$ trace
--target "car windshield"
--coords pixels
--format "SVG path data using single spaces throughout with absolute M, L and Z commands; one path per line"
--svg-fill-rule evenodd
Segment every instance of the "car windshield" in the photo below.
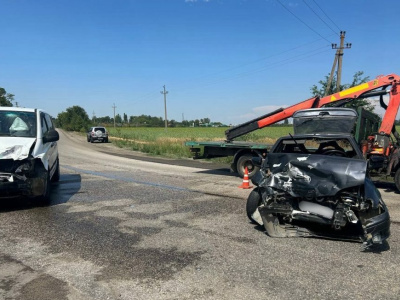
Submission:
M 0 111 L 0 136 L 26 137 L 36 137 L 36 120 L 34 112 L 13 111 Z
M 296 139 L 287 139 L 281 140 L 281 143 L 279 144 L 274 152 L 277 153 L 288 153 L 309 154 L 332 155 L 339 155 L 344 157 L 353 158 L 357 157 L 357 153 L 350 142 L 347 138 L 329 138 L 307 137 L 308 138 Z

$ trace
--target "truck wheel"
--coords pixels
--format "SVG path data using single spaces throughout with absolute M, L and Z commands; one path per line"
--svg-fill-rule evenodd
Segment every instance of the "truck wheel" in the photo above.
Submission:
M 254 157 L 251 155 L 242 155 L 237 161 L 237 171 L 240 177 L 243 178 L 244 176 L 245 171 L 245 167 L 247 167 L 248 171 L 248 175 L 250 179 L 259 169 L 259 167 L 258 167 L 253 164 L 251 159 Z
M 252 223 L 256 223 L 252 218 L 253 213 L 255 212 L 259 205 L 260 207 L 261 203 L 261 196 L 260 196 L 258 188 L 254 188 L 250 194 L 249 194 L 246 205 L 246 212 L 248 217 Z
M 400 191 L 400 169 L 399 167 L 395 173 L 394 180 L 397 190 Z

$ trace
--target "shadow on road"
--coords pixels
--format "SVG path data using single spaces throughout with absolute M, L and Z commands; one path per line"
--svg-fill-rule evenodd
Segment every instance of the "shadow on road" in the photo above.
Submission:
M 212 169 L 200 171 L 199 171 L 195 173 L 202 174 L 220 175 L 227 176 L 238 177 L 238 175 L 234 173 L 231 172 L 229 168 L 221 168 L 219 169 Z

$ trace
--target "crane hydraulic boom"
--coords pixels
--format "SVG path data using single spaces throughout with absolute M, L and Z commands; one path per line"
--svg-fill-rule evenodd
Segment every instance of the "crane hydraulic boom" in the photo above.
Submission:
M 276 123 L 291 117 L 298 110 L 313 108 L 319 108 L 330 104 L 334 106 L 341 106 L 356 99 L 372 97 L 377 96 L 381 96 L 381 106 L 386 109 L 379 131 L 379 134 L 388 136 L 393 132 L 397 140 L 400 136 L 394 130 L 395 119 L 400 105 L 400 76 L 393 74 L 384 76 L 380 76 L 373 80 L 339 92 L 331 95 L 320 98 L 319 96 L 311 98 L 289 107 L 285 108 L 281 108 L 273 112 L 237 126 L 228 129 L 225 133 L 227 141 L 231 141 L 233 139 L 250 132 Z M 382 101 L 382 96 L 389 93 L 389 101 L 387 105 Z M 386 89 L 390 87 L 389 91 Z

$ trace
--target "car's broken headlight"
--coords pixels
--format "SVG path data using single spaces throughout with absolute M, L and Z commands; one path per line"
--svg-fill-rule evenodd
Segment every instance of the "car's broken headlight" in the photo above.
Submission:
M 31 170 L 32 166 L 30 162 L 25 162 L 23 163 L 16 168 L 15 173 L 17 175 L 22 175 L 27 173 Z

